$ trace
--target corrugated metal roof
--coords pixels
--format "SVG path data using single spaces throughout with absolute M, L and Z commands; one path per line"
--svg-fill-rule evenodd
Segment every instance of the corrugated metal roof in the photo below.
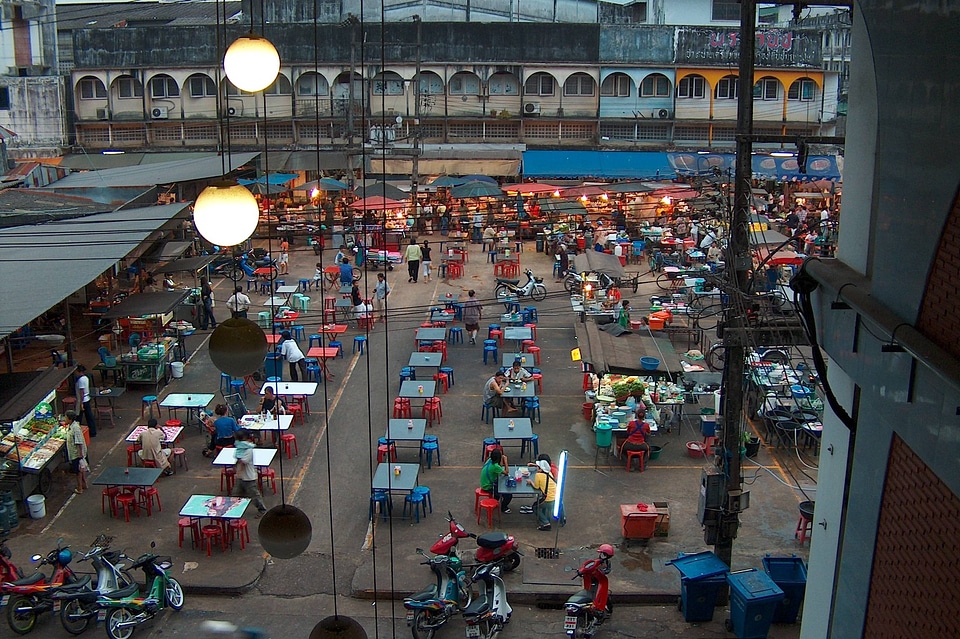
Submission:
M 101 188 L 137 187 L 150 187 L 158 185 L 212 178 L 222 175 L 221 156 L 211 152 L 204 157 L 166 162 L 122 167 L 71 174 L 47 187 L 51 189 L 100 187 Z M 259 155 L 259 151 L 247 153 L 232 154 L 227 165 L 228 172 L 246 164 Z
M 203 24 L 216 24 L 217 3 L 211 2 L 123 2 L 119 3 L 60 4 L 57 8 L 57 31 L 66 31 L 78 29 L 106 28 L 128 26 L 156 26 L 175 23 L 182 25 Z M 241 11 L 241 2 L 226 2 L 226 15 L 231 16 Z

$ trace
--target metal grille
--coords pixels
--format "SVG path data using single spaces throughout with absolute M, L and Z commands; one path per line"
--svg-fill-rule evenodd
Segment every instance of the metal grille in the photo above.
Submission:
M 556 559 L 560 557 L 560 550 L 556 548 L 536 548 L 535 551 L 536 557 L 539 559 Z

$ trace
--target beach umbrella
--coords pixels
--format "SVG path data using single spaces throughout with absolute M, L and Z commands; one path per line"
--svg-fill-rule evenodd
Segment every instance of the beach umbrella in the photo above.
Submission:
M 392 185 L 382 182 L 377 182 L 373 184 L 355 189 L 355 194 L 360 198 L 367 198 L 374 196 L 396 200 L 405 200 L 410 198 L 409 194 Z
M 478 181 L 485 182 L 496 185 L 498 181 L 493 178 L 485 175 L 473 174 L 464 176 L 460 178 L 461 183 L 465 183 L 473 181 Z
M 467 181 L 462 178 L 447 176 L 440 176 L 434 180 L 428 185 L 431 187 L 452 187 L 460 185 Z
M 338 180 L 331 178 L 325 177 L 318 180 L 312 181 L 296 187 L 295 190 L 313 191 L 315 189 L 327 192 L 341 191 L 349 189 L 348 185 Z
M 529 194 L 552 193 L 558 191 L 561 187 L 554 185 L 531 182 L 527 183 L 508 184 L 501 187 L 502 190 L 509 193 L 520 193 L 525 195 Z
M 491 197 L 503 197 L 504 195 L 500 188 L 494 184 L 481 181 L 473 181 L 454 187 L 450 192 L 450 196 L 457 199 L 468 198 Z

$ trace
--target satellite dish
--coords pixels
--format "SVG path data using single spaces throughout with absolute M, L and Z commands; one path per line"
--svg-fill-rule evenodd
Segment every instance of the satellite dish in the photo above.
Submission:
M 403 117 L 398 115 L 396 118 L 396 123 L 399 125 L 401 125 L 403 121 Z

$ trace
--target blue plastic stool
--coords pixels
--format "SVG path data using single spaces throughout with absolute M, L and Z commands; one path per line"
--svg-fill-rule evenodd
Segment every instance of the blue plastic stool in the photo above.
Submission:
M 296 340 L 303 340 L 305 336 L 305 327 L 302 325 L 293 325 L 292 328 L 293 335 Z
M 156 406 L 156 414 L 158 418 L 161 414 L 161 409 L 156 395 L 148 395 L 142 397 L 142 410 L 141 417 L 143 417 L 145 412 L 149 411 L 152 415 L 152 407 Z
M 509 302 L 505 304 L 507 313 L 521 313 L 520 305 L 518 302 Z
M 301 278 L 299 281 L 299 289 L 305 292 L 311 290 L 311 286 L 312 280 L 305 278 Z
M 232 376 L 226 373 L 221 372 L 220 377 L 220 385 L 219 392 L 223 395 L 225 391 L 229 392 L 232 379 Z
M 269 294 L 271 290 L 271 281 L 261 281 L 259 289 L 260 294 Z
M 278 383 L 282 381 L 281 377 L 274 376 L 266 377 L 266 381 L 269 382 Z
M 522 320 L 524 324 L 533 323 L 532 316 L 528 310 L 528 309 L 524 308 L 521 313 Z
M 481 461 L 484 462 L 486 455 L 486 450 L 487 446 L 495 445 L 499 444 L 499 440 L 495 438 L 489 437 L 491 438 L 485 438 L 482 443 L 481 456 Z
M 353 342 L 353 348 L 352 352 L 358 352 L 362 355 L 365 351 L 365 345 L 367 341 L 367 337 L 361 335 L 359 336 L 355 336 Z
M 453 344 L 458 343 L 463 344 L 464 342 L 463 336 L 464 332 L 464 328 L 455 326 L 456 327 L 451 327 L 448 336 L 448 343 Z
M 438 372 L 447 374 L 448 380 L 448 384 L 450 387 L 454 386 L 454 369 L 451 367 L 440 367 Z
M 438 442 L 423 442 L 421 446 L 421 459 L 424 452 L 426 455 L 428 469 L 432 469 L 432 460 L 434 451 L 436 450 L 438 467 L 441 465 L 439 446 Z
M 531 321 L 526 323 L 532 323 L 538 321 L 538 313 L 536 307 L 531 307 L 529 306 L 524 308 L 524 311 L 530 313 Z
M 423 494 L 411 493 L 405 496 L 402 514 L 405 517 L 407 513 L 407 508 L 409 504 L 412 509 L 411 515 L 415 518 L 416 523 L 420 524 L 420 512 L 421 506 L 424 510 L 424 515 L 426 515 L 426 506 Z
M 337 341 L 331 341 L 327 343 L 329 348 L 338 348 L 338 355 L 340 359 L 344 358 L 343 350 L 343 346 L 341 342 Z
M 247 282 L 246 292 L 250 292 L 252 288 L 255 292 L 257 290 L 259 283 L 257 279 L 253 278 L 249 278 L 245 281 Z
M 528 442 L 531 448 L 534 458 L 539 457 L 539 445 L 538 441 L 539 439 L 538 435 L 534 434 L 529 440 L 522 440 L 521 447 L 521 457 L 525 454 Z
M 405 381 L 416 381 L 415 369 L 408 367 L 403 367 L 400 371 L 400 380 L 401 384 Z
M 538 398 L 527 398 L 524 402 L 524 415 L 539 423 L 541 423 L 540 403 Z
M 486 366 L 488 362 L 488 354 L 492 354 L 493 362 L 495 365 L 498 360 L 498 350 L 497 346 L 484 346 L 483 353 L 483 361 Z
M 488 327 L 488 340 L 492 337 L 491 332 L 495 330 L 502 330 L 501 325 L 497 324 L 490 324 Z
M 277 279 L 275 281 L 275 286 L 278 287 L 285 286 L 285 280 Z
M 429 512 L 432 513 L 432 500 L 429 487 L 420 485 L 421 486 L 417 486 L 413 489 L 413 493 L 422 495 L 424 498 L 424 515 L 427 511 L 427 507 L 429 507 Z M 439 454 L 438 456 L 438 467 L 439 465 Z
M 308 379 L 315 382 L 319 382 L 323 381 L 322 372 L 321 367 L 317 364 L 310 364 L 306 366 Z
M 496 264 L 497 251 L 495 250 L 489 250 L 491 251 L 487 251 L 487 261 L 492 264 Z
M 500 417 L 500 409 L 496 407 L 490 405 L 484 402 L 482 406 L 481 418 L 485 423 L 490 424 L 492 418 L 496 418 Z
M 308 348 L 313 348 L 316 341 L 316 346 L 321 346 L 322 342 L 322 334 L 311 334 L 309 337 L 309 344 Z
M 236 380 L 230 380 L 230 389 L 231 393 L 236 394 L 241 394 L 246 399 L 247 395 L 246 388 L 246 383 L 244 379 L 240 379 Z
M 454 303 L 452 306 L 454 310 L 454 319 L 462 321 L 463 317 L 463 304 L 458 303 Z
M 439 440 L 438 436 L 434 435 L 424 435 L 422 441 L 425 442 L 438 442 Z
M 369 518 L 372 520 L 376 512 L 375 508 L 378 503 L 385 522 L 388 520 L 388 515 L 392 510 L 391 500 L 389 494 L 383 491 L 374 491 L 371 495 L 370 499 Z

